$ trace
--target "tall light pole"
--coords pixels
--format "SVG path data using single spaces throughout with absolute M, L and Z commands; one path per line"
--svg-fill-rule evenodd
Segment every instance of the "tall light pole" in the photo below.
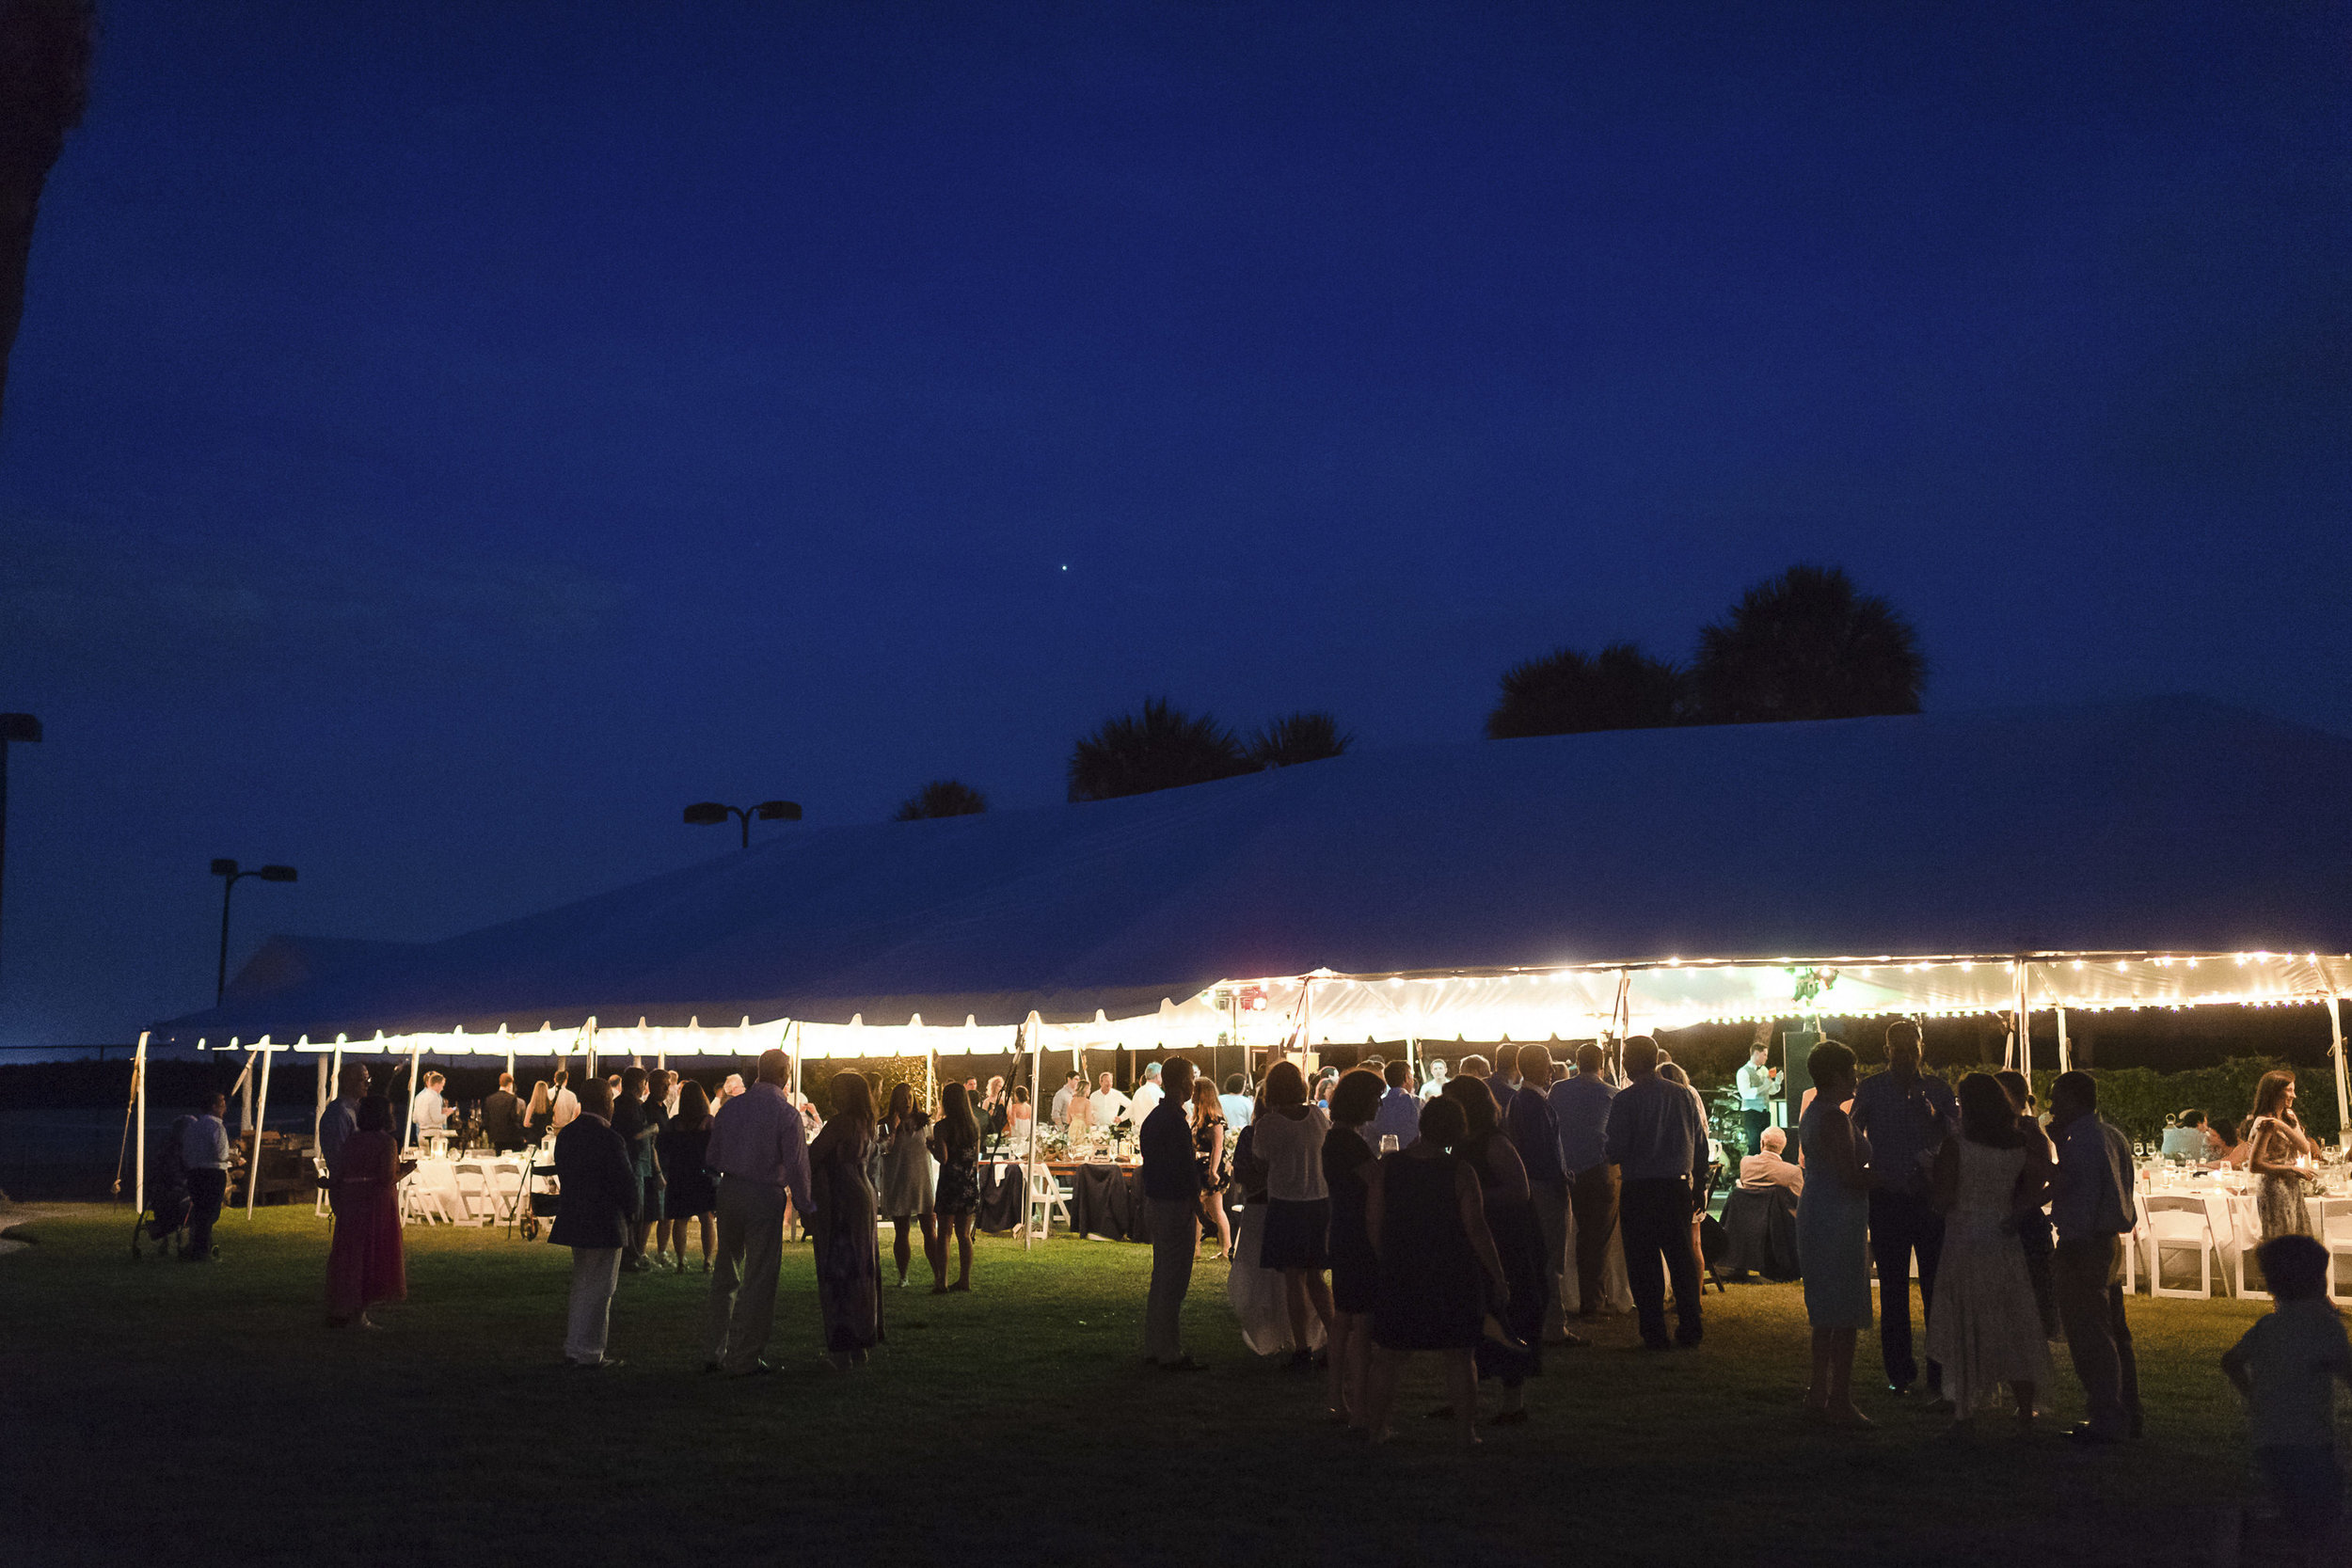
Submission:
M 711 801 L 699 802 L 684 808 L 683 820 L 688 825 L 723 825 L 731 816 L 739 820 L 741 825 L 741 847 L 749 848 L 749 824 L 752 819 L 798 821 L 803 816 L 800 803 L 787 800 L 769 800 L 749 808 L 740 808 Z
M 7 767 L 8 745 L 13 742 L 37 743 L 43 739 L 41 723 L 36 716 L 24 713 L 0 713 L 0 889 L 5 886 L 5 849 L 7 816 Z
M 258 878 L 267 881 L 291 883 L 297 880 L 296 868 L 271 863 L 255 869 L 240 869 L 239 863 L 232 859 L 215 859 L 211 863 L 211 874 L 224 878 L 224 896 L 216 988 L 216 1006 L 225 992 L 226 963 L 229 944 L 230 913 L 230 895 L 237 881 L 248 878 Z

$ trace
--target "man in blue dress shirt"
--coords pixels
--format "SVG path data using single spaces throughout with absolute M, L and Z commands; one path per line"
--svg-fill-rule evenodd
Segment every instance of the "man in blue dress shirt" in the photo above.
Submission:
M 1691 1227 L 1709 1162 L 1707 1128 L 1698 1097 L 1687 1087 L 1659 1074 L 1659 1048 L 1649 1036 L 1633 1036 L 1625 1040 L 1622 1058 L 1630 1082 L 1612 1100 L 1606 1132 L 1606 1152 L 1621 1172 L 1619 1212 L 1629 1278 L 1645 1346 L 1661 1352 L 1668 1347 L 1663 1304 L 1667 1282 L 1671 1279 L 1677 1321 L 1673 1344 L 1694 1349 L 1702 1339 L 1701 1288 Z
M 1620 1175 L 1606 1154 L 1606 1131 L 1612 1102 L 1617 1090 L 1605 1078 L 1606 1056 L 1598 1044 L 1588 1040 L 1577 1047 L 1577 1073 L 1551 1085 L 1547 1096 L 1558 1127 L 1561 1162 L 1576 1227 L 1576 1269 L 1580 1291 L 1578 1317 L 1597 1318 L 1603 1306 L 1603 1275 L 1608 1244 L 1617 1227 Z
M 1931 1204 L 1930 1173 L 1935 1154 L 1958 1122 L 1957 1101 L 1947 1083 L 1921 1071 L 1921 1036 L 1915 1022 L 1898 1019 L 1886 1031 L 1888 1069 L 1861 1081 L 1850 1112 L 1854 1131 L 1867 1141 L 1873 1182 L 1867 1197 L 1870 1250 L 1881 1286 L 1880 1328 L 1884 1372 L 1890 1393 L 1908 1394 L 1919 1370 L 1914 1356 L 1909 1282 L 1915 1255 L 1923 1320 L 1931 1313 L 1945 1224 Z M 1930 1395 L 1941 1397 L 1941 1369 L 1931 1359 L 1925 1368 Z

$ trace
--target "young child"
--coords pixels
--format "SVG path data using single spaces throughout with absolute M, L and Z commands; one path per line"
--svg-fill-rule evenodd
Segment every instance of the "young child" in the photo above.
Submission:
M 2248 1401 L 2249 1432 L 2257 1462 L 2276 1495 L 2284 1521 L 2296 1537 L 2316 1554 L 2332 1548 L 2341 1526 L 2345 1481 L 2334 1445 L 2333 1392 L 2339 1379 L 2352 1386 L 2352 1342 L 2326 1293 L 2332 1259 L 2322 1243 L 2308 1236 L 2286 1235 L 2262 1244 L 2257 1255 L 2276 1303 L 2275 1311 L 2258 1321 L 2221 1359 L 2222 1371 Z

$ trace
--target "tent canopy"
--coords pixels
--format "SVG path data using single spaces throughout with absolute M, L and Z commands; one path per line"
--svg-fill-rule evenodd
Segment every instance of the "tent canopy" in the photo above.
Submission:
M 993 1026 L 1152 1014 L 1234 976 L 1473 974 L 1571 965 L 1818 960 L 1840 956 L 2344 951 L 2352 902 L 2352 741 L 2195 698 L 1791 724 L 1634 731 L 1376 752 L 1128 800 L 928 821 L 804 830 L 550 911 L 427 944 L 311 944 L 214 1009 L 159 1026 L 160 1038 L 511 1030 L 748 1019 Z

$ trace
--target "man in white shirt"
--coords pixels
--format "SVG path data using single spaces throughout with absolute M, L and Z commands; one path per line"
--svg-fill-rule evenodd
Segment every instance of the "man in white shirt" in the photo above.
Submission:
M 559 1132 L 581 1113 L 577 1095 L 568 1087 L 568 1069 L 559 1068 L 554 1076 L 551 1100 L 551 1128 Z
M 414 1097 L 413 1113 L 416 1134 L 421 1135 L 446 1132 L 446 1104 L 441 1090 L 445 1081 L 443 1073 L 429 1070 L 424 1076 L 422 1086 Z
M 1128 1097 L 1115 1087 L 1112 1073 L 1106 1070 L 1099 1074 L 1097 1090 L 1089 1096 L 1089 1117 L 1092 1126 L 1098 1130 L 1107 1130 L 1120 1117 L 1127 1113 L 1131 1103 Z
M 1771 1122 L 1771 1100 L 1778 1088 L 1781 1076 L 1779 1070 L 1766 1067 L 1769 1052 L 1769 1043 L 1760 1041 L 1752 1046 L 1748 1060 L 1736 1073 L 1737 1089 L 1740 1095 L 1746 1145 L 1745 1155 L 1754 1156 L 1761 1151 L 1764 1132 Z
M 1143 1122 L 1166 1097 L 1161 1080 L 1163 1068 L 1157 1061 L 1145 1065 L 1142 1081 L 1130 1102 L 1129 1115 L 1138 1133 Z
M 1068 1074 L 1063 1084 L 1053 1098 L 1050 1115 L 1054 1125 L 1067 1127 L 1069 1118 L 1069 1108 L 1072 1101 L 1081 1091 L 1082 1076 L 1074 1070 Z
M 1421 1100 L 1427 1101 L 1435 1099 L 1441 1093 L 1448 1077 L 1447 1066 L 1443 1058 L 1434 1058 L 1428 1064 L 1428 1075 L 1419 1092 Z
M 191 1202 L 187 1243 L 181 1256 L 187 1261 L 215 1261 L 211 1234 L 222 1210 L 228 1173 L 235 1162 L 222 1118 L 227 1104 L 226 1096 L 215 1092 L 204 1103 L 203 1108 L 183 1130 L 180 1152 Z
M 1219 1097 L 1219 1102 L 1226 1117 L 1231 1135 L 1237 1139 L 1241 1130 L 1249 1125 L 1254 1110 L 1254 1102 L 1247 1091 L 1247 1081 L 1241 1073 L 1228 1075 Z

